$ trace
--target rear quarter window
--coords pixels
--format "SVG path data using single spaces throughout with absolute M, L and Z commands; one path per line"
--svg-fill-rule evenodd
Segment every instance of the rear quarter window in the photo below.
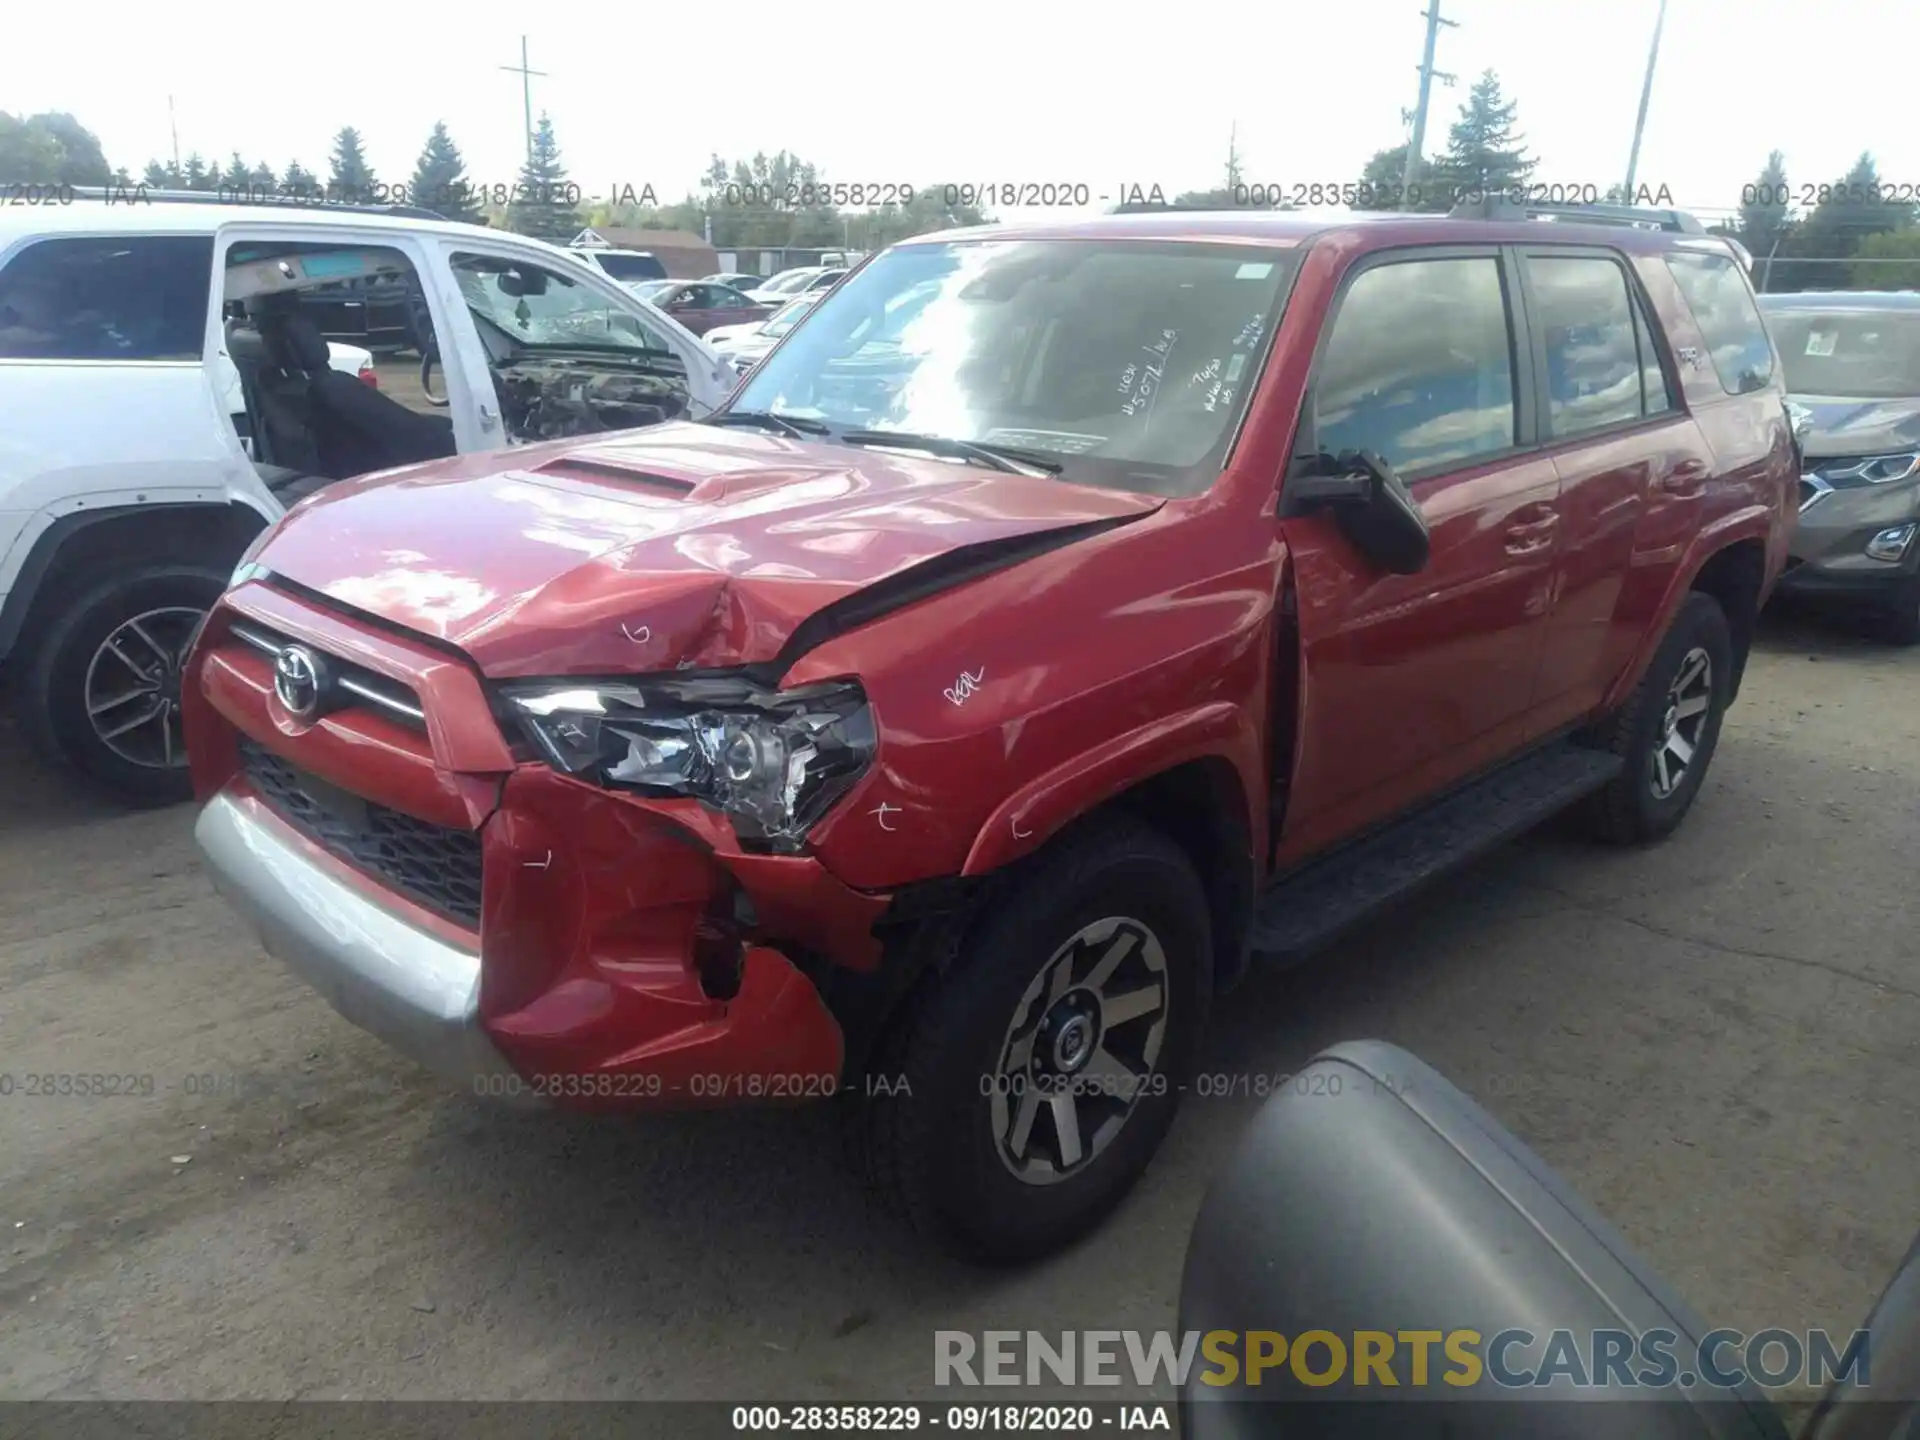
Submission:
M 1708 345 L 1711 362 L 1725 391 L 1738 396 L 1767 388 L 1776 368 L 1773 347 L 1750 290 L 1735 261 L 1729 256 L 1688 253 L 1670 254 L 1665 261 Z
M 202 357 L 210 293 L 213 244 L 211 236 L 135 236 L 44 239 L 21 249 L 0 272 L 0 359 L 135 361 L 199 361 Z

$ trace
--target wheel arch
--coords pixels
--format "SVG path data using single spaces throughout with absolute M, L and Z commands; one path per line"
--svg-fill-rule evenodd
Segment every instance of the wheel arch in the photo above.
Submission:
M 135 565 L 161 559 L 200 558 L 212 564 L 232 563 L 268 522 L 257 510 L 235 501 L 118 506 L 60 516 L 33 541 L 0 610 L 0 659 L 26 647 L 64 601 L 71 598 L 104 569 L 117 564 Z
M 1599 710 L 1604 714 L 1619 709 L 1638 685 L 1688 595 L 1697 591 L 1711 595 L 1722 606 L 1732 632 L 1734 655 L 1733 698 L 1739 690 L 1767 583 L 1768 545 L 1764 534 L 1755 534 L 1750 527 L 1728 525 L 1702 536 L 1693 554 L 1679 568 L 1659 607 L 1656 620 L 1645 631 L 1631 663 L 1619 674 Z

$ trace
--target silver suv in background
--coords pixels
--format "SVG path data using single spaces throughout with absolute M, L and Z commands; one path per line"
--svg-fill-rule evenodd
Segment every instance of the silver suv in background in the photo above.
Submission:
M 1920 293 L 1809 292 L 1758 297 L 1781 359 L 1804 455 L 1797 531 L 1779 594 L 1870 610 L 1886 618 L 1891 637 L 1904 645 L 1920 641 Z

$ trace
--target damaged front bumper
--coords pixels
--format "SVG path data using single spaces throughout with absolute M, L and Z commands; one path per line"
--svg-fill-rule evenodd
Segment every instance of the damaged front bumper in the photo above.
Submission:
M 393 636 L 344 634 L 336 618 L 252 588 L 254 605 L 217 610 L 190 670 L 186 698 L 195 783 L 205 802 L 195 833 L 217 886 L 256 927 L 268 950 L 321 993 L 346 1019 L 480 1094 L 591 1109 L 662 1109 L 805 1100 L 832 1094 L 842 1082 L 847 1043 L 825 995 L 836 972 L 876 969 L 881 952 L 871 930 L 888 901 L 847 888 L 811 856 L 743 853 L 728 824 L 695 802 L 642 799 L 575 780 L 481 744 L 491 719 L 459 700 L 471 676 Z M 288 715 L 273 690 L 273 657 L 235 633 L 235 621 L 351 657 L 361 674 L 408 685 L 426 720 L 410 726 L 389 707 L 352 704 L 305 722 Z M 436 890 L 431 864 L 460 871 Z

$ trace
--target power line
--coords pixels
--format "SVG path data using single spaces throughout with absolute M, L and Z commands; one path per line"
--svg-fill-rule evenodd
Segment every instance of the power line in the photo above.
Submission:
M 547 77 L 547 73 L 529 69 L 527 37 L 523 34 L 521 38 L 521 61 L 519 66 L 503 66 L 499 68 L 510 73 L 516 73 L 522 76 L 526 150 L 528 166 L 532 167 L 534 147 L 534 130 L 531 115 L 530 80 L 533 76 Z
M 1440 0 L 1429 0 L 1429 7 L 1424 13 L 1427 23 L 1421 64 L 1418 68 L 1421 77 L 1411 139 L 1408 146 L 1402 181 L 1402 197 L 1410 194 L 1422 158 L 1432 81 L 1436 78 L 1434 62 L 1439 27 L 1459 28 L 1457 22 L 1443 19 L 1439 12 Z M 1452 75 L 1438 75 L 1445 84 L 1453 84 Z

